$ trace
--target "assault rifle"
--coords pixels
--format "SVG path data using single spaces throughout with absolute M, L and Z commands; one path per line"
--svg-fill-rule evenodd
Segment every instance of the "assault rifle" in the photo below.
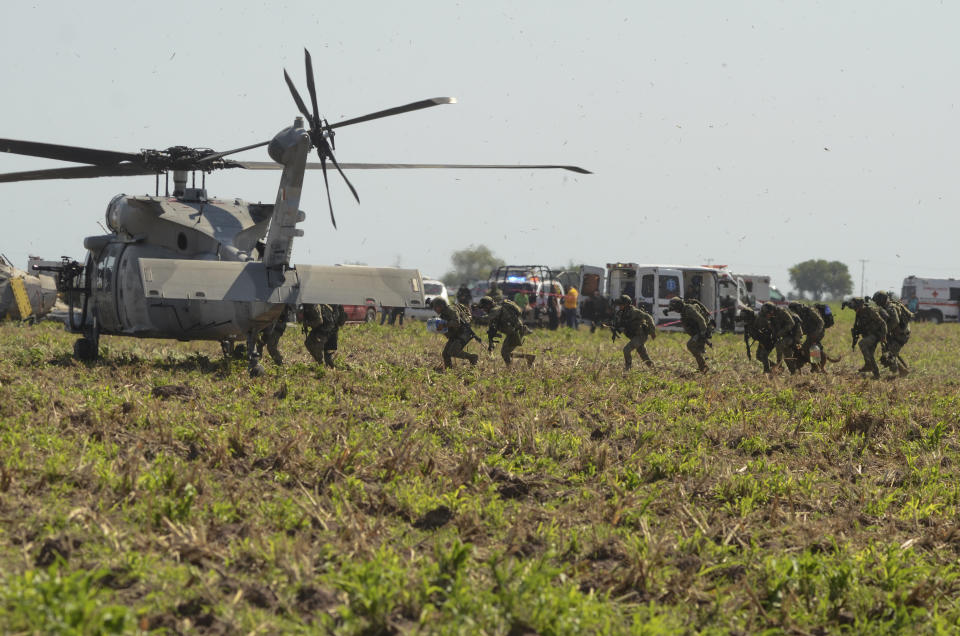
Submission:
M 623 332 L 619 328 L 615 326 L 615 321 L 607 320 L 600 320 L 596 321 L 596 325 L 600 328 L 608 328 L 611 330 L 612 336 L 611 340 L 615 342 L 616 338 Z

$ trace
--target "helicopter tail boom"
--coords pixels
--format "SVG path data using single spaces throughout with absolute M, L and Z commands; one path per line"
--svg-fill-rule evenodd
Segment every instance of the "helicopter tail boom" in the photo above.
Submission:
M 271 286 L 268 279 L 268 268 L 261 262 L 200 261 L 184 259 L 163 259 L 141 258 L 139 263 L 144 292 L 148 298 L 213 302 L 262 302 L 284 304 L 319 303 L 361 305 L 372 299 L 384 306 L 423 306 L 423 286 L 419 271 L 414 269 L 382 268 L 355 266 L 299 266 L 286 272 L 286 281 L 280 286 Z

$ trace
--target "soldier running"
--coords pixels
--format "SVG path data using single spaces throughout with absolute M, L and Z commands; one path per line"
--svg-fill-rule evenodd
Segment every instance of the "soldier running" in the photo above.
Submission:
M 506 364 L 510 367 L 513 357 L 525 359 L 528 366 L 532 365 L 536 357 L 534 354 L 522 353 L 513 353 L 514 349 L 522 346 L 524 337 L 530 330 L 522 323 L 522 310 L 513 301 L 505 300 L 497 306 L 490 296 L 484 296 L 479 303 L 480 308 L 486 312 L 489 321 L 488 332 L 488 350 L 492 352 L 496 343 L 497 336 L 503 333 L 503 340 L 501 348 L 501 356 Z
M 333 369 L 338 345 L 338 338 L 339 328 L 345 323 L 347 318 L 346 313 L 342 305 L 316 304 L 303 304 L 302 309 L 303 314 L 302 329 L 306 334 L 305 347 L 317 363 Z
M 279 366 L 283 366 L 283 358 L 278 346 L 280 340 L 286 329 L 290 316 L 290 306 L 286 305 L 278 318 L 270 325 L 264 329 L 258 334 L 257 345 L 257 350 L 258 356 L 262 357 L 262 352 L 265 345 L 274 363 Z
M 907 307 L 897 300 L 890 299 L 887 293 L 883 291 L 878 291 L 873 295 L 873 300 L 886 315 L 882 314 L 887 325 L 887 343 L 886 350 L 881 357 L 881 362 L 891 370 L 902 377 L 908 375 L 908 367 L 900 355 L 901 350 L 909 340 L 910 332 L 909 322 L 913 316 Z
M 778 355 L 784 359 L 791 374 L 795 374 L 799 369 L 799 356 L 802 355 L 799 350 L 803 332 L 799 318 L 787 309 L 769 302 L 762 304 L 760 313 L 762 321 L 768 325 L 773 336 Z
M 878 344 L 886 344 L 888 332 L 886 320 L 881 317 L 877 310 L 868 303 L 866 298 L 855 297 L 843 304 L 844 307 L 848 306 L 856 312 L 855 321 L 851 331 L 853 339 L 852 348 L 856 347 L 859 339 L 859 345 L 865 364 L 859 369 L 858 373 L 870 371 L 875 379 L 879 379 L 880 374 L 875 357 L 875 351 Z
M 680 314 L 680 321 L 685 332 L 691 336 L 686 346 L 697 362 L 699 371 L 704 374 L 708 369 L 704 356 L 706 346 L 713 346 L 710 342 L 711 332 L 707 325 L 706 318 L 697 306 L 678 297 L 674 297 L 669 302 L 667 311 L 674 311 Z
M 617 299 L 616 304 L 619 308 L 614 318 L 612 329 L 612 340 L 616 339 L 618 333 L 623 332 L 629 340 L 622 350 L 624 358 L 624 370 L 630 370 L 632 366 L 632 353 L 634 349 L 647 366 L 653 367 L 653 363 L 646 350 L 645 345 L 647 338 L 656 339 L 656 329 L 652 316 L 638 307 L 633 306 L 632 299 L 627 295 L 622 295 Z
M 469 309 L 459 304 L 449 305 L 442 297 L 438 296 L 433 299 L 431 306 L 441 319 L 445 320 L 446 328 L 444 334 L 447 338 L 447 342 L 442 351 L 443 369 L 452 368 L 452 358 L 467 359 L 471 365 L 477 365 L 478 355 L 465 353 L 463 349 L 475 336 L 470 327 L 470 319 Z
M 800 323 L 805 339 L 800 346 L 802 358 L 796 362 L 798 368 L 805 362 L 810 360 L 811 349 L 816 345 L 822 352 L 822 341 L 825 331 L 825 323 L 820 313 L 816 308 L 796 302 L 790 302 L 788 306 L 790 311 L 800 318 Z M 818 372 L 822 371 L 820 364 L 811 364 L 812 372 Z
M 777 350 L 777 365 L 781 365 L 782 357 L 780 351 L 776 349 L 774 337 L 766 322 L 760 320 L 752 309 L 748 308 L 741 310 L 740 319 L 744 326 L 744 339 L 748 359 L 751 358 L 750 340 L 753 339 L 757 344 L 755 359 L 763 364 L 763 372 L 769 374 L 771 370 L 769 356 L 772 351 Z

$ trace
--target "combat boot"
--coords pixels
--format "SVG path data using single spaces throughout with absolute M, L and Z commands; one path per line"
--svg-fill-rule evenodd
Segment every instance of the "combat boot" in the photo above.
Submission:
M 471 366 L 475 366 L 478 362 L 479 356 L 476 354 L 468 354 L 468 359 Z
M 695 358 L 698 365 L 698 371 L 701 373 L 706 373 L 708 369 L 706 362 L 702 355 L 696 354 Z
M 335 363 L 335 358 L 336 354 L 332 351 L 324 351 L 323 356 L 324 364 L 329 368 L 334 368 L 335 366 L 334 361 Z
M 652 368 L 654 367 L 654 363 L 649 359 L 647 359 L 643 361 L 645 363 L 647 367 Z
M 535 354 L 525 354 L 525 358 L 527 363 L 528 368 L 529 367 L 533 366 L 536 356 Z

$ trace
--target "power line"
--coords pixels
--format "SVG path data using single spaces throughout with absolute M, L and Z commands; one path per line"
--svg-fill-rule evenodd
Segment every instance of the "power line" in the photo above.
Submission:
M 858 259 L 861 264 L 861 279 L 860 292 L 860 296 L 864 296 L 864 289 L 865 269 L 865 265 L 868 260 L 866 259 Z

